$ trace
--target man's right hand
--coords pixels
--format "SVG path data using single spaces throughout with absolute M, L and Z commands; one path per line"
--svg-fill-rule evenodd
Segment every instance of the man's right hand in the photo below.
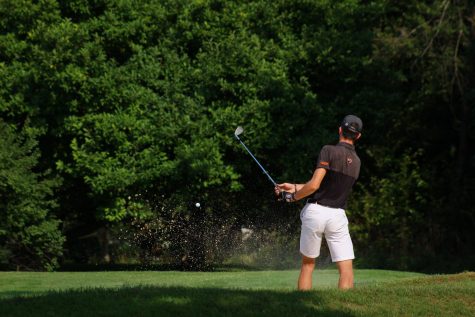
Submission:
M 281 184 L 277 184 L 274 189 L 275 193 L 276 196 L 278 201 L 291 202 L 295 201 L 294 200 L 293 195 L 294 194 L 296 190 L 296 186 L 295 184 L 287 183 L 283 183 Z
M 283 183 L 281 184 L 277 184 L 276 188 L 275 186 L 275 191 L 276 195 L 278 195 L 283 191 L 291 193 L 294 193 L 296 189 L 296 185 L 295 184 L 287 183 Z

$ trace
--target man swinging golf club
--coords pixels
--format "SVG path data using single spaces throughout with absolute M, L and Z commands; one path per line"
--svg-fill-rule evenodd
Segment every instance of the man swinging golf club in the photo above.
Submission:
M 352 261 L 354 257 L 353 246 L 349 232 L 347 218 L 345 212 L 348 197 L 355 182 L 359 175 L 360 167 L 360 160 L 355 151 L 354 142 L 360 138 L 363 125 L 361 119 L 353 115 L 348 115 L 343 120 L 339 129 L 339 143 L 335 145 L 327 145 L 322 148 L 318 158 L 317 165 L 312 178 L 305 184 L 282 183 L 275 186 L 275 193 L 281 197 L 287 202 L 293 202 L 311 195 L 300 214 L 302 224 L 300 242 L 300 249 L 303 259 L 298 284 L 299 290 L 307 290 L 312 288 L 312 275 L 315 265 L 315 258 L 319 256 L 323 234 L 325 236 L 333 262 L 336 262 L 340 275 L 338 287 L 342 289 L 353 288 L 353 274 Z

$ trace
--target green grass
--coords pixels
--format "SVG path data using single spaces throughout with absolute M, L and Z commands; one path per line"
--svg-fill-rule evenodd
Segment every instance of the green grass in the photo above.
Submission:
M 339 276 L 335 270 L 318 270 L 315 275 L 315 290 L 308 292 L 299 292 L 294 289 L 299 271 L 216 272 L 208 273 L 178 272 L 88 272 L 26 273 L 0 272 L 0 316 L 282 316 L 475 316 L 475 273 L 452 275 L 427 276 L 422 274 L 403 272 L 371 270 L 356 270 L 356 288 L 349 291 L 340 291 L 335 288 Z

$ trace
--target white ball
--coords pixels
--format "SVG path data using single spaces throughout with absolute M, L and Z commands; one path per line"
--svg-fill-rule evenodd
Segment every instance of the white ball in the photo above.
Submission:
M 200 203 L 196 203 L 195 205 L 196 207 L 200 207 Z

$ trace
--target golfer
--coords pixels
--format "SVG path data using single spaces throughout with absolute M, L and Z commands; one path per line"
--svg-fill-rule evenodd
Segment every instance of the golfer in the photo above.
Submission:
M 298 290 L 307 290 L 312 288 L 312 275 L 315 265 L 315 260 L 320 254 L 322 237 L 325 236 L 333 262 L 336 262 L 340 275 L 338 287 L 342 289 L 353 288 L 353 274 L 352 261 L 354 257 L 353 246 L 348 227 L 348 222 L 345 212 L 348 197 L 355 182 L 359 175 L 360 167 L 360 160 L 355 151 L 354 142 L 360 138 L 363 125 L 361 119 L 353 115 L 348 115 L 343 120 L 339 129 L 339 143 L 335 145 L 326 145 L 321 149 L 313 176 L 306 184 L 296 184 L 288 183 L 278 184 L 275 188 L 276 195 L 283 195 L 285 201 L 290 202 L 297 201 L 311 195 L 307 200 L 305 205 L 300 214 L 302 224 L 300 242 L 300 251 L 303 257 L 298 284 Z

